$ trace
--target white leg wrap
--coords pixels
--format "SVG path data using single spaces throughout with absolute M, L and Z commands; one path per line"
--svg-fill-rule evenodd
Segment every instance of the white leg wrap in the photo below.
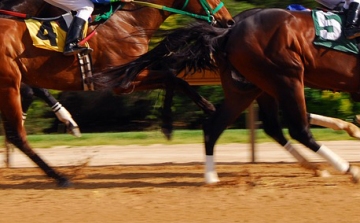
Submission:
M 331 176 L 329 172 L 326 170 L 322 170 L 318 168 L 318 166 L 310 162 L 298 152 L 296 148 L 288 141 L 284 147 L 299 163 L 302 167 L 307 168 L 305 169 L 313 170 L 316 176 L 325 177 L 329 177 Z
M 343 121 L 338 119 L 331 118 L 319 115 L 314 114 L 310 114 L 310 124 L 321 126 L 329 128 L 336 130 L 342 130 L 347 126 L 345 126 Z
M 343 130 L 345 131 L 352 137 L 360 139 L 360 132 L 359 128 L 355 125 L 349 122 L 344 121 L 340 119 L 323 116 L 314 114 L 310 114 L 310 124 L 321 126 L 333 129 L 334 130 Z
M 77 124 L 72 118 L 71 114 L 58 102 L 52 107 L 52 109 L 57 117 L 60 121 L 67 125 L 70 122 L 73 126 L 77 126 Z
M 216 183 L 220 181 L 219 179 L 216 171 L 215 168 L 214 156 L 207 155 L 206 157 L 205 168 L 205 181 L 207 184 L 211 184 Z
M 346 173 L 349 169 L 350 165 L 347 161 L 343 159 L 328 148 L 324 145 L 322 145 L 317 152 L 317 153 L 330 163 L 335 169 L 343 173 Z
M 22 125 L 24 126 L 25 121 L 27 117 L 27 113 L 24 113 L 23 111 L 22 116 Z
M 308 162 L 296 149 L 290 142 L 289 140 L 285 145 L 284 148 L 296 159 L 299 163 Z

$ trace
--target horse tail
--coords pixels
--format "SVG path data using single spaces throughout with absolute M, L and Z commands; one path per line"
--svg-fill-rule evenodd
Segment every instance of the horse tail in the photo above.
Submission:
M 168 69 L 172 70 L 175 75 L 179 75 L 183 70 L 185 75 L 190 75 L 203 70 L 217 71 L 217 66 L 212 54 L 221 55 L 222 48 L 220 47 L 230 29 L 226 28 L 218 28 L 201 22 L 197 22 L 183 28 L 179 28 L 174 30 L 169 34 L 164 39 L 159 45 L 166 47 L 167 51 L 161 62 L 168 65 Z
M 156 47 L 132 61 L 126 64 L 120 66 L 112 67 L 104 71 L 94 74 L 93 80 L 96 85 L 107 88 L 126 86 L 138 76 L 144 69 L 163 72 L 167 72 L 171 71 L 174 75 L 178 75 L 181 71 L 185 70 L 185 76 L 199 71 L 206 70 L 217 71 L 217 66 L 211 54 L 216 53 L 221 50 L 219 41 L 228 33 L 229 29 L 225 28 L 217 28 L 202 22 L 196 22 L 188 26 L 167 31 L 161 34 L 162 41 L 160 41 Z

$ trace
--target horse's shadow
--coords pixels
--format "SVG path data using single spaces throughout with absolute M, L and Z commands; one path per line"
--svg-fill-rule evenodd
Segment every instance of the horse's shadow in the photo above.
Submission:
M 88 171 L 82 169 L 66 174 L 72 183 L 72 185 L 68 188 L 77 189 L 90 189 L 113 188 L 162 188 L 177 187 L 175 188 L 184 187 L 197 187 L 205 185 L 203 177 L 204 177 L 203 173 L 186 172 L 185 170 L 178 170 L 159 172 L 152 172 L 152 170 L 145 170 L 137 172 L 124 172 L 127 170 L 125 169 L 118 173 L 105 173 Z M 52 189 L 62 189 L 64 188 L 57 187 L 55 182 L 45 176 L 40 172 L 37 174 L 28 174 L 24 175 L 20 172 L 6 176 L 5 183 L 1 183 L 2 179 L 0 177 L 0 190 L 7 189 L 33 189 L 37 190 Z M 220 177 L 238 177 L 238 173 L 229 173 L 227 172 L 220 174 Z

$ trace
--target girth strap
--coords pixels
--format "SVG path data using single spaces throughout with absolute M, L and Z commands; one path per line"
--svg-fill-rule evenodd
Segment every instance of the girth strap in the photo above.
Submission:
M 91 80 L 92 75 L 93 77 L 92 65 L 92 61 L 91 54 L 77 54 L 78 60 L 79 65 L 83 83 L 83 90 L 86 91 L 93 91 L 95 90 L 93 82 Z

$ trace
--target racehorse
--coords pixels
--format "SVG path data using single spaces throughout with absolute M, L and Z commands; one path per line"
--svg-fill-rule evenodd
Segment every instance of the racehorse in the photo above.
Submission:
M 178 78 L 164 78 L 162 74 L 150 78 L 146 76 L 141 78 L 129 86 L 128 89 L 120 88 L 113 90 L 117 94 L 130 93 L 128 92 L 161 88 L 165 89 L 164 105 L 162 111 L 162 127 L 161 129 L 167 139 L 170 139 L 172 134 L 172 125 L 171 108 L 172 98 L 174 94 L 174 90 L 180 91 L 186 94 L 190 98 L 206 113 L 211 113 L 215 110 L 214 106 L 190 87 L 188 83 Z M 29 17 L 32 15 L 39 17 L 45 17 L 59 15 L 64 12 L 63 11 L 39 0 L 17 0 L 11 1 L 5 0 L 0 3 L 0 9 L 12 10 L 4 13 L 6 15 L 0 15 L 3 17 L 7 15 L 15 15 L 10 11 L 14 11 L 16 16 L 23 16 L 26 14 L 18 15 L 15 12 L 26 12 Z M 46 89 L 33 87 L 31 89 L 23 84 L 21 92 L 26 94 L 21 95 L 28 98 L 22 100 L 23 104 L 23 110 L 29 106 L 30 106 L 32 98 L 32 93 L 36 93 L 38 97 L 42 98 L 49 106 L 53 107 L 55 106 L 58 111 L 59 104 L 56 100 Z M 72 118 L 70 114 L 62 105 L 60 111 L 55 113 L 58 118 L 66 125 L 68 132 L 76 136 L 80 136 L 80 131 L 75 122 Z M 96 7 L 96 11 L 101 11 L 101 5 L 97 5 L 100 7 Z M 229 25 L 232 23 L 229 20 Z
M 206 181 L 210 183 L 218 181 L 213 156 L 215 143 L 224 130 L 248 107 L 253 100 L 258 99 L 259 105 L 264 106 L 262 115 L 265 132 L 269 134 L 282 145 L 292 151 L 292 146 L 283 136 L 278 119 L 278 109 L 280 108 L 288 126 L 290 136 L 322 157 L 341 173 L 350 174 L 356 183 L 360 177 L 360 169 L 340 157 L 324 145 L 320 145 L 316 142 L 311 133 L 305 105 L 304 86 L 321 89 L 345 92 L 355 95 L 359 93 L 360 83 L 359 75 L 360 69 L 360 63 L 357 55 L 327 48 L 313 44 L 315 36 L 315 30 L 311 12 L 299 12 L 275 9 L 254 9 L 243 12 L 234 17 L 236 24 L 228 29 L 220 29 L 203 24 L 195 23 L 188 27 L 178 29 L 168 33 L 166 37 L 157 47 L 128 64 L 114 68 L 102 73 L 109 77 L 112 72 L 113 78 L 104 80 L 116 85 L 133 79 L 144 69 L 157 71 L 170 70 L 176 75 L 185 69 L 188 75 L 206 69 L 219 72 L 225 96 L 223 103 L 203 126 L 206 155 L 206 169 L 205 173 Z
M 26 118 L 26 113 L 34 99 L 34 96 L 38 97 L 45 101 L 52 109 L 59 120 L 63 122 L 66 126 L 67 132 L 77 137 L 81 137 L 81 133 L 77 124 L 73 119 L 71 115 L 66 108 L 61 105 L 50 93 L 48 90 L 41 88 L 33 88 L 26 84 L 22 83 L 20 92 L 21 92 L 22 101 L 23 117 L 24 122 Z M 26 12 L 30 14 L 36 15 L 40 13 L 41 7 L 45 4 L 41 1 L 34 1 L 24 2 L 24 0 L 13 0 L 9 1 L 5 0 L 0 2 L 0 9 L 4 10 L 8 10 L 18 12 Z M 6 15 L 1 15 L 0 13 L 0 17 L 6 17 Z
M 48 176 L 56 180 L 59 186 L 68 186 L 70 183 L 68 179 L 60 174 L 43 161 L 33 150 L 27 140 L 25 130 L 22 123 L 20 96 L 20 85 L 21 81 L 34 87 L 40 87 L 61 90 L 83 90 L 83 82 L 79 70 L 76 57 L 65 57 L 60 53 L 34 47 L 25 23 L 21 20 L 0 18 L 1 39 L 3 43 L 0 49 L 0 62 L 3 66 L 0 72 L 0 109 L 4 125 L 7 140 L 16 146 L 41 168 Z M 121 9 L 115 12 L 107 22 L 97 29 L 97 34 L 87 41 L 94 50 L 92 54 L 93 70 L 100 71 L 107 67 L 123 64 L 146 52 L 148 48 L 148 43 L 152 35 L 172 12 L 160 10 L 158 6 L 154 8 L 141 5 L 143 3 L 134 1 L 123 5 Z M 160 8 L 186 12 L 191 15 L 204 16 L 211 22 L 226 27 L 233 25 L 233 18 L 219 0 L 210 0 L 186 1 L 174 0 L 153 0 L 150 5 L 165 6 Z M 89 32 L 93 31 L 96 25 L 90 25 Z M 114 3 L 114 8 L 124 3 Z M 100 86 L 94 82 L 95 89 Z

